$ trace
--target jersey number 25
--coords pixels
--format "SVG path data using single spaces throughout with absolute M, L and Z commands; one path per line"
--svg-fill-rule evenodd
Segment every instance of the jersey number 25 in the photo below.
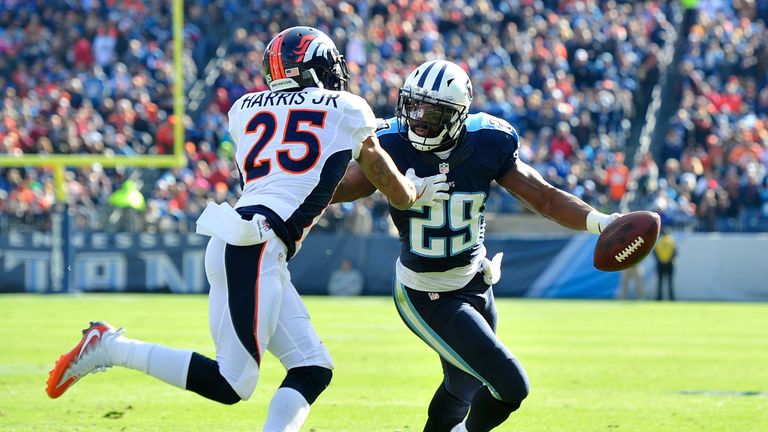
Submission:
M 277 150 L 275 158 L 279 167 L 284 171 L 293 174 L 301 174 L 312 168 L 320 158 L 321 150 L 321 144 L 316 134 L 310 131 L 300 129 L 305 122 L 309 127 L 323 129 L 327 111 L 300 109 L 289 111 L 281 144 L 302 144 L 306 146 L 306 152 L 300 157 L 293 157 L 288 149 Z M 268 175 L 273 167 L 271 158 L 259 159 L 259 155 L 263 150 L 273 139 L 278 127 L 278 121 L 274 113 L 267 111 L 260 111 L 253 116 L 246 126 L 245 135 L 262 132 L 247 155 L 244 165 L 246 183 Z

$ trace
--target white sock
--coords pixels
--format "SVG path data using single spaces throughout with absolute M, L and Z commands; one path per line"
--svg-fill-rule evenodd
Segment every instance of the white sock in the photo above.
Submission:
M 156 378 L 180 388 L 185 389 L 189 365 L 193 351 L 174 349 L 160 345 L 127 338 L 122 336 L 110 340 L 109 351 L 113 364 L 144 372 Z
M 468 432 L 467 428 L 466 427 L 466 419 L 460 423 L 453 427 L 450 432 Z
M 297 391 L 291 388 L 281 387 L 275 393 L 271 401 L 268 409 L 267 418 L 263 428 L 263 432 L 298 432 L 309 414 L 310 406 L 303 396 Z

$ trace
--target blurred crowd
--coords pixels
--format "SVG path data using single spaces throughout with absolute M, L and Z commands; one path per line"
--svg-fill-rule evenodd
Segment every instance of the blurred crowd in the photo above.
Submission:
M 448 58 L 467 69 L 476 91 L 471 111 L 484 111 L 508 120 L 522 136 L 521 157 L 541 172 L 550 182 L 605 210 L 616 210 L 629 182 L 625 162 L 625 143 L 635 111 L 636 99 L 641 99 L 648 79 L 658 73 L 657 56 L 672 29 L 665 12 L 655 1 L 632 2 L 580 1 L 388 1 L 377 0 L 354 2 L 304 2 L 301 9 L 275 1 L 273 7 L 253 10 L 242 29 L 237 30 L 216 84 L 216 95 L 206 114 L 206 124 L 225 123 L 225 108 L 244 92 L 265 89 L 257 59 L 267 40 L 282 27 L 301 24 L 314 26 L 330 34 L 347 58 L 352 77 L 351 92 L 364 96 L 379 117 L 392 117 L 404 77 L 421 62 L 436 58 Z M 382 195 L 375 195 L 368 200 L 330 207 L 320 225 L 327 229 L 346 228 L 354 232 L 385 231 L 391 229 Z M 522 205 L 498 187 L 491 192 L 486 210 L 504 213 L 523 211 Z
M 393 115 L 403 78 L 419 63 L 434 58 L 449 58 L 467 69 L 476 90 L 472 111 L 484 111 L 508 120 L 521 134 L 520 157 L 541 172 L 547 180 L 607 212 L 618 210 L 630 187 L 639 189 L 636 205 L 661 210 L 667 221 L 707 229 L 739 229 L 767 219 L 768 114 L 766 10 L 750 1 L 706 2 L 689 34 L 682 69 L 680 108 L 664 141 L 634 163 L 634 149 L 627 147 L 632 123 L 643 122 L 651 87 L 658 81 L 660 54 L 676 32 L 667 1 L 546 0 L 352 1 L 209 0 L 185 3 L 184 52 L 185 87 L 210 77 L 209 96 L 200 110 L 181 120 L 172 116 L 172 76 L 171 3 L 163 0 L 10 0 L 0 4 L 0 92 L 4 117 L 0 129 L 0 154 L 168 154 L 172 149 L 174 121 L 184 121 L 188 166 L 170 170 L 90 167 L 66 170 L 66 188 L 81 229 L 188 230 L 207 201 L 236 200 L 240 186 L 225 116 L 231 103 L 244 93 L 267 89 L 261 77 L 261 58 L 266 42 L 285 26 L 311 25 L 328 33 L 347 57 L 352 77 L 351 91 L 366 98 L 380 118 Z M 0 168 L 0 214 L 43 228 L 54 201 L 51 171 L 43 168 Z M 377 194 L 360 202 L 330 206 L 318 227 L 329 230 L 346 229 L 358 233 L 391 230 L 385 201 Z M 495 189 L 488 198 L 487 211 L 513 214 L 525 210 L 508 193 Z M 127 184 L 142 194 L 141 204 L 109 198 L 126 191 Z M 224 50 L 212 74 L 205 71 L 220 45 Z
M 173 135 L 173 60 L 171 3 L 163 0 L 28 0 L 12 1 L 0 3 L 0 96 L 2 100 L 2 123 L 0 127 L 0 153 L 9 154 L 167 154 L 172 151 Z M 28 222 L 45 221 L 54 201 L 52 173 L 49 169 L 14 168 L 2 170 L 0 177 L 0 211 Z M 234 1 L 195 2 L 186 8 L 183 62 L 186 89 L 194 82 L 217 46 L 205 35 L 220 33 L 219 28 L 237 12 Z M 90 220 L 102 220 L 95 214 L 108 206 L 107 199 L 130 175 L 143 177 L 138 181 L 151 181 L 152 177 L 126 170 L 103 169 L 95 166 L 87 169 L 69 169 L 66 174 L 68 195 L 76 210 Z
M 682 61 L 677 65 L 682 79 L 676 94 L 680 97 L 678 112 L 668 120 L 670 128 L 658 148 L 658 164 L 651 159 L 645 161 L 637 168 L 645 170 L 641 184 L 645 205 L 659 210 L 665 222 L 675 225 L 695 224 L 702 231 L 768 231 L 768 26 L 768 3 L 737 0 L 732 2 L 703 2 L 697 11 L 695 23 L 689 29 Z

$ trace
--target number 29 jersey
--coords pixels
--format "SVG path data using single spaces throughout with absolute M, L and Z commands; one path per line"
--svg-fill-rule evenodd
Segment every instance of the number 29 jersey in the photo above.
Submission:
M 483 113 L 471 114 L 465 122 L 466 129 L 459 136 L 459 142 L 444 159 L 433 153 L 418 151 L 408 142 L 406 126 L 395 119 L 386 120 L 385 127 L 377 132 L 381 145 L 390 155 L 401 172 L 413 167 L 416 175 L 422 178 L 444 172 L 447 176 L 449 199 L 432 206 L 414 207 L 403 211 L 390 206 L 390 214 L 399 233 L 401 251 L 397 266 L 397 278 L 411 288 L 424 291 L 448 291 L 461 288 L 472 279 L 478 270 L 481 259 L 485 256 L 484 239 L 485 224 L 483 212 L 492 181 L 498 180 L 514 168 L 518 152 L 518 133 L 506 121 Z
M 267 91 L 246 94 L 235 102 L 229 112 L 229 131 L 236 145 L 236 162 L 240 173 L 243 190 L 235 208 L 257 206 L 258 212 L 265 215 L 278 236 L 287 245 L 289 257 L 300 247 L 300 243 L 328 205 L 352 157 L 358 158 L 362 141 L 374 134 L 376 123 L 373 113 L 365 100 L 348 92 L 307 88 L 296 92 L 277 92 Z

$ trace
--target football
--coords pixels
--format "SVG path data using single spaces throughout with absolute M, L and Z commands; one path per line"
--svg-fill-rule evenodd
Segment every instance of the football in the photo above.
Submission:
M 594 250 L 593 265 L 599 270 L 609 272 L 624 270 L 638 263 L 652 251 L 660 231 L 660 218 L 657 213 L 648 211 L 635 211 L 624 215 L 610 224 L 599 236 Z

